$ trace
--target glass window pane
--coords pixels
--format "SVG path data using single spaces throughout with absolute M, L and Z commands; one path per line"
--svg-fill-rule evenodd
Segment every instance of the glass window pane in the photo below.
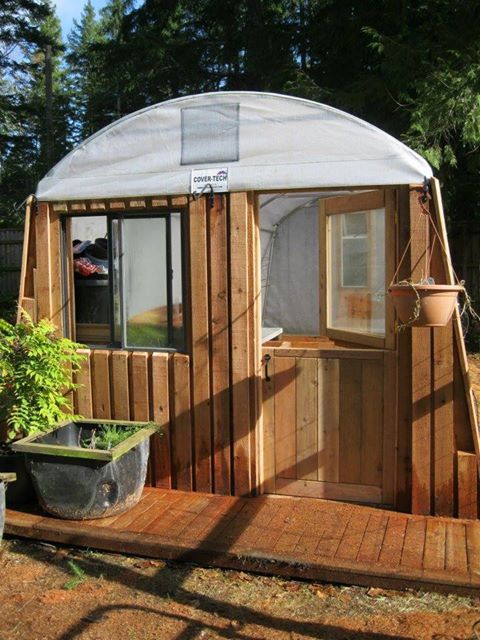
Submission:
M 110 280 L 108 256 L 107 225 L 106 216 L 72 217 L 71 222 L 71 232 L 73 256 L 75 307 L 76 339 L 80 342 L 91 344 L 108 344 L 110 340 Z
M 169 346 L 168 325 L 167 266 L 166 218 L 149 218 L 147 219 L 124 219 L 122 229 L 122 254 L 124 322 L 125 347 L 140 347 L 159 348 Z
M 383 208 L 366 212 L 333 215 L 329 217 L 329 269 L 330 273 L 328 327 L 337 329 L 383 336 L 385 332 L 385 211 Z
M 353 237 L 361 235 L 365 236 L 368 232 L 367 227 L 367 216 L 365 212 L 358 212 L 360 213 L 344 214 L 342 215 L 343 229 L 343 236 Z
M 363 287 L 368 286 L 368 238 L 365 236 L 360 236 L 357 238 L 344 238 L 342 242 L 342 285 L 345 287 Z
M 114 335 L 114 343 L 122 345 L 122 307 L 121 284 L 121 246 L 120 221 L 114 219 L 111 224 L 112 234 L 112 246 L 113 258 L 112 262 L 113 272 L 112 276 L 113 296 L 113 313 L 114 321 L 113 325 Z
M 172 310 L 173 334 L 172 336 L 173 342 L 172 346 L 178 349 L 182 349 L 184 345 L 184 322 L 182 292 L 183 288 L 182 263 L 182 240 L 181 217 L 181 213 L 172 213 L 170 217 L 171 225 L 171 249 L 172 271 Z

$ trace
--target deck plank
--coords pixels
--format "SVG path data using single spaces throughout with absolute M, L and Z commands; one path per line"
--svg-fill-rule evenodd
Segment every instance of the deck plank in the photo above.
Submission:
M 424 552 L 427 520 L 424 518 L 409 518 L 407 524 L 404 543 L 401 560 L 401 564 L 407 567 L 418 569 L 422 568 Z
M 445 568 L 445 555 L 446 533 L 446 526 L 444 520 L 437 520 L 432 518 L 427 521 L 426 533 L 425 550 L 423 564 L 425 569 L 442 570 Z
M 455 521 L 453 520 L 446 523 L 446 560 L 445 564 L 447 571 L 463 573 L 467 571 L 467 554 L 466 535 L 465 524 L 460 521 Z
M 388 521 L 384 539 L 379 557 L 379 562 L 394 567 L 400 564 L 400 560 L 402 555 L 404 541 L 407 523 L 407 519 L 405 516 L 398 514 L 391 514 Z
M 362 542 L 358 551 L 357 558 L 358 561 L 368 563 L 375 563 L 379 557 L 385 535 L 388 519 L 388 515 L 381 512 L 371 513 L 370 515 L 366 530 Z

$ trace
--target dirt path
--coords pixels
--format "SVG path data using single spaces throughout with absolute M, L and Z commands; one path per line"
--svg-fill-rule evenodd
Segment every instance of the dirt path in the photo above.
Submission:
M 70 549 L 12 539 L 5 541 L 0 557 L 1 593 L 0 640 L 72 640 L 76 638 L 94 640 L 178 640 L 236 638 L 240 640 L 277 638 L 295 640 L 310 638 L 331 640 L 342 639 L 422 638 L 439 640 L 476 638 L 472 625 L 480 618 L 480 599 L 408 591 L 398 592 L 352 587 L 342 587 L 252 576 L 246 573 L 172 564 L 138 558 Z

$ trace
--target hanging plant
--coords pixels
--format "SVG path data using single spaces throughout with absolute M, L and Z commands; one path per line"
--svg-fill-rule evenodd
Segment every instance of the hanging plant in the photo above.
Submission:
M 390 296 L 395 307 L 400 324 L 399 326 L 428 327 L 435 327 L 446 326 L 450 320 L 454 311 L 458 296 L 465 288 L 461 285 L 440 285 L 432 283 L 414 283 L 410 281 L 403 281 L 396 284 L 392 284 L 389 289 Z
M 426 186 L 418 199 L 422 213 L 411 235 L 388 289 L 391 299 L 396 311 L 399 322 L 396 327 L 400 330 L 407 327 L 439 327 L 446 326 L 450 320 L 457 304 L 459 294 L 463 294 L 465 301 L 463 306 L 475 319 L 480 319 L 472 307 L 470 298 L 464 287 L 464 281 L 459 280 L 451 264 L 449 255 L 429 210 L 425 205 L 430 197 Z M 394 282 L 397 276 L 422 217 L 428 229 L 432 229 L 434 233 L 432 247 L 425 250 L 425 259 L 424 276 L 418 283 L 410 279 Z M 434 278 L 429 275 L 434 246 L 437 239 L 444 254 L 452 269 L 456 284 L 436 284 Z

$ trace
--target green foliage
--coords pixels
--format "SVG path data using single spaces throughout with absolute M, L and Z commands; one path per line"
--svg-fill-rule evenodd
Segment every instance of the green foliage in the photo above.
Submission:
M 66 590 L 70 590 L 74 589 L 87 579 L 87 576 L 84 570 L 76 563 L 72 560 L 68 560 L 68 565 L 73 575 L 73 578 L 66 582 L 63 588 Z
M 23 322 L 13 325 L 0 318 L 0 424 L 6 422 L 8 429 L 8 436 L 11 440 L 48 429 L 63 419 L 72 417 L 70 402 L 67 395 L 77 386 L 72 382 L 71 372 L 78 371 L 83 357 L 76 352 L 81 345 L 56 335 L 54 325 L 45 318 L 35 325 L 28 316 L 24 313 Z
M 129 425 L 103 424 L 93 429 L 89 438 L 81 440 L 81 446 L 86 448 L 106 450 L 110 450 L 143 428 L 143 425 Z
M 65 71 L 62 66 L 63 49 L 59 21 L 49 0 L 3 0 L 0 12 L 0 225 L 20 225 L 23 218 L 23 207 L 17 208 L 29 194 L 35 191 L 36 184 L 49 168 L 65 154 L 69 147 L 69 125 L 71 113 L 65 86 Z M 52 52 L 52 94 L 51 117 L 47 119 L 46 72 L 46 52 L 48 45 Z
M 207 91 L 236 90 L 274 91 L 322 101 L 364 118 L 414 147 L 435 167 L 442 182 L 450 222 L 467 221 L 480 213 L 480 4 L 461 0 L 270 0 L 109 0 L 98 16 L 88 0 L 64 48 L 51 0 L 3 0 L 0 25 L 0 214 L 14 212 L 14 203 L 21 203 L 46 171 L 45 90 L 45 47 L 48 42 L 54 50 L 53 117 L 54 163 L 74 144 L 127 113 L 173 97 Z M 10 221 L 20 222 L 18 213 L 12 213 Z

